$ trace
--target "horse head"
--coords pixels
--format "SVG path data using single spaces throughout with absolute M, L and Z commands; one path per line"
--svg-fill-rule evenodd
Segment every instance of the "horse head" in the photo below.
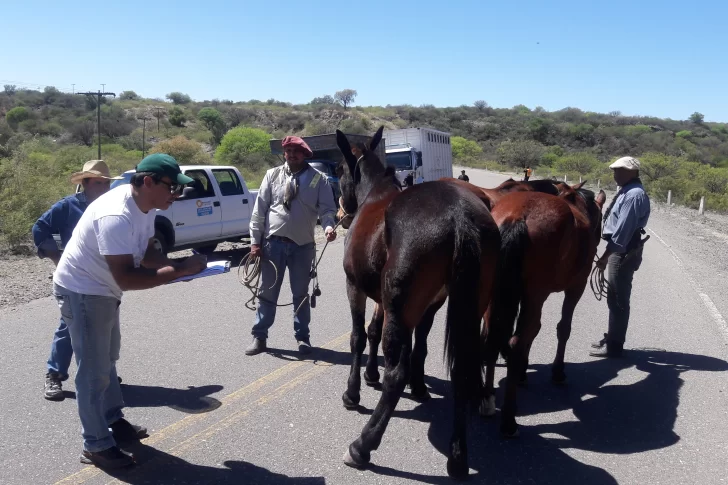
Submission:
M 602 209 L 606 200 L 606 194 L 602 189 L 595 195 L 593 191 L 583 188 L 586 180 L 576 185 L 570 186 L 563 182 L 557 184 L 559 191 L 559 196 L 563 198 L 579 208 L 589 219 L 591 228 L 594 233 L 597 243 L 601 236 L 601 221 Z
M 394 170 L 386 167 L 374 152 L 381 141 L 384 127 L 381 126 L 367 144 L 363 143 L 357 143 L 352 147 L 345 134 L 339 130 L 336 130 L 337 144 L 344 157 L 343 161 L 337 168 L 341 194 L 340 205 L 345 216 L 353 216 L 374 187 L 385 178 L 390 177 L 394 180 Z

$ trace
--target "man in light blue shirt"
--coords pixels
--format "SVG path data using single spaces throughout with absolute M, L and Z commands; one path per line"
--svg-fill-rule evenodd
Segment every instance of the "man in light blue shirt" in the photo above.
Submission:
M 596 264 L 600 268 L 607 271 L 607 301 L 609 309 L 609 321 L 608 332 L 601 341 L 591 344 L 595 349 L 589 354 L 598 357 L 617 357 L 621 356 L 628 326 L 633 275 L 641 266 L 644 241 L 641 237 L 650 215 L 650 201 L 639 178 L 640 161 L 632 157 L 622 157 L 609 166 L 614 172 L 614 178 L 620 189 L 604 215 L 603 237 L 607 242 L 606 250 Z

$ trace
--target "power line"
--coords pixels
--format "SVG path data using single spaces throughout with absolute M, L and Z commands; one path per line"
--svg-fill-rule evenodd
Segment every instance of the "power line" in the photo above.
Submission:
M 101 137 L 100 120 L 100 116 L 101 96 L 114 95 L 112 96 L 116 97 L 115 93 L 98 91 L 96 93 L 92 92 L 83 92 L 75 93 L 81 95 L 93 95 L 97 96 L 97 121 L 98 143 L 98 159 L 101 160 Z

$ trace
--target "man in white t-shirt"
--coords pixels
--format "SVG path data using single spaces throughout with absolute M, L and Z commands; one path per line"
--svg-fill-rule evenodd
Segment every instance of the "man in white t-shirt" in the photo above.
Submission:
M 180 263 L 172 261 L 155 249 L 153 244 L 155 209 L 167 210 L 182 191 L 184 186 L 194 180 L 182 173 L 174 158 L 165 154 L 152 154 L 139 163 L 130 184 L 119 186 L 96 199 L 86 210 L 77 224 L 54 273 L 54 295 L 69 329 L 73 351 L 78 365 L 75 381 L 76 395 L 84 442 L 80 462 L 104 468 L 119 468 L 133 464 L 133 456 L 119 448 L 116 443 L 138 439 L 146 435 L 146 429 L 131 424 L 122 417 L 124 404 L 115 365 L 120 349 L 119 309 L 123 291 L 147 289 L 165 284 L 181 276 L 196 274 L 206 267 L 206 257 L 195 255 Z

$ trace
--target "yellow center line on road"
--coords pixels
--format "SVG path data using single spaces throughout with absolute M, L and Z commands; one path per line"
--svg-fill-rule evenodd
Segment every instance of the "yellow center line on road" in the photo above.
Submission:
M 326 371 L 331 365 L 324 366 L 316 366 L 299 375 L 271 392 L 263 396 L 248 406 L 234 413 L 168 450 L 165 453 L 174 457 L 179 458 L 180 455 L 201 442 L 203 442 L 240 421 L 247 416 L 256 408 L 264 405 L 282 396 L 295 387 Z M 170 457 L 162 456 L 142 464 L 131 470 L 130 474 L 133 474 L 142 467 L 161 464 Z M 105 485 L 128 483 L 115 479 Z
M 311 361 L 296 361 L 288 364 L 235 391 L 221 399 L 222 404 L 221 409 L 257 391 L 266 385 L 276 381 L 307 364 L 311 364 Z M 284 392 L 298 384 L 301 376 L 306 376 L 310 377 L 326 370 L 332 366 L 317 364 L 312 369 L 287 382 L 271 393 L 263 396 L 245 411 L 238 411 L 217 422 L 201 433 L 204 433 L 235 416 L 234 422 L 241 418 L 257 405 L 261 405 L 278 396 L 280 391 Z M 188 416 L 154 433 L 143 441 L 146 445 L 152 446 L 165 440 L 209 416 L 204 413 Z M 55 483 L 55 485 L 79 484 L 85 482 L 104 472 L 95 466 L 87 466 L 87 467 Z M 326 349 L 333 350 L 349 339 L 350 332 L 347 332 L 319 347 Z M 179 445 L 180 446 L 199 435 L 199 433 Z

